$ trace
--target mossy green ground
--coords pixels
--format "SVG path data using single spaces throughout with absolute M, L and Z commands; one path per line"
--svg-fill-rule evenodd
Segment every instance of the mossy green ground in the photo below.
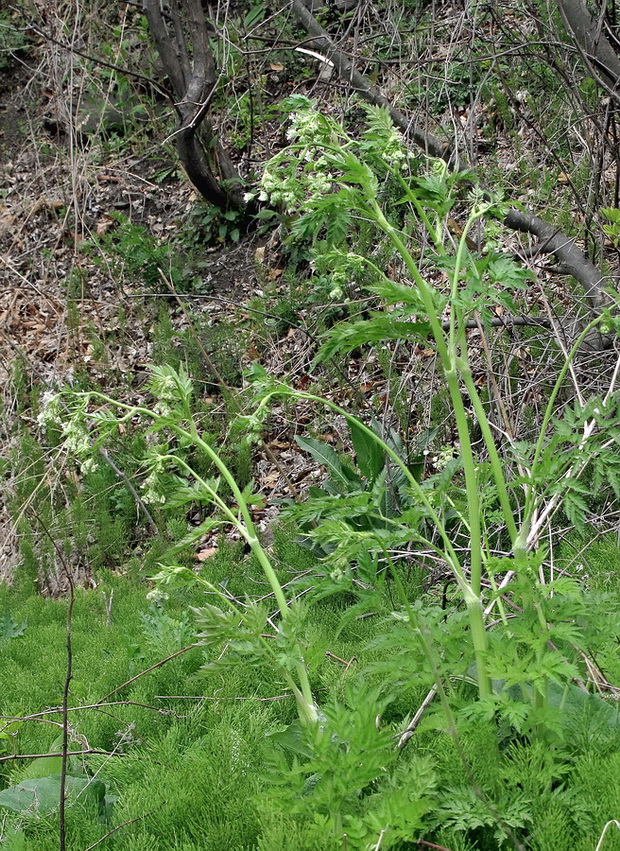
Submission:
M 194 648 L 147 674 L 107 699 L 107 706 L 70 712 L 71 750 L 93 748 L 115 753 L 71 758 L 71 774 L 85 767 L 105 782 L 107 793 L 116 796 L 111 823 L 79 804 L 68 810 L 68 848 L 85 848 L 122 821 L 140 817 L 108 841 L 120 848 L 220 849 L 256 847 L 262 829 L 255 798 L 263 789 L 264 758 L 269 734 L 296 719 L 295 704 L 274 672 L 249 668 L 205 676 L 200 669 L 205 660 L 202 649 Z M 149 586 L 126 577 L 104 576 L 96 590 L 77 590 L 72 621 L 73 671 L 69 706 L 91 706 L 136 674 L 193 642 L 196 633 L 187 607 L 205 601 L 201 592 L 180 592 L 159 606 L 146 600 Z M 67 600 L 48 600 L 20 588 L 0 588 L 0 615 L 25 628 L 22 635 L 2 642 L 0 661 L 0 713 L 19 717 L 60 705 L 66 670 L 66 632 Z M 363 661 L 362 651 L 378 625 L 369 621 L 359 622 L 335 639 L 339 616 L 337 608 L 325 603 L 316 607 L 308 638 L 314 691 L 323 695 L 339 690 Z M 27 754 L 57 752 L 60 745 L 59 713 L 22 723 L 6 750 Z M 226 583 L 233 594 L 260 579 L 238 548 L 227 547 L 209 563 L 209 580 Z M 43 817 L 29 816 L 16 820 L 26 830 L 28 849 L 57 848 L 58 814 Z M 5 762 L 0 773 L 2 788 L 20 783 L 32 761 Z M 326 651 L 344 660 L 357 656 L 349 670 Z
M 108 751 L 70 758 L 69 774 L 95 777 L 105 785 L 105 808 L 83 795 L 67 810 L 67 848 L 85 850 L 115 827 L 122 826 L 101 845 L 121 849 L 195 851 L 230 849 L 340 849 L 303 806 L 294 809 L 279 783 L 274 735 L 295 720 L 296 711 L 276 672 L 247 666 L 205 675 L 203 650 L 197 646 L 111 695 L 103 707 L 78 709 L 70 713 L 70 748 Z M 422 726 L 398 758 L 393 776 L 426 759 L 438 778 L 429 829 L 390 847 L 415 848 L 419 836 L 454 850 L 514 847 L 475 790 L 499 807 L 504 823 L 512 817 L 522 847 L 548 851 L 592 851 L 607 821 L 620 815 L 620 726 L 593 729 L 584 718 L 569 741 L 550 747 L 540 742 L 514 741 L 497 749 L 495 732 L 482 721 L 464 731 L 459 747 L 436 725 Z M 78 590 L 72 620 L 73 668 L 69 707 L 92 706 L 133 676 L 193 642 L 195 632 L 189 607 L 205 600 L 201 591 L 180 590 L 160 605 L 147 601 L 148 584 L 132 578 L 102 573 L 96 590 Z M 66 669 L 66 600 L 46 600 L 21 587 L 0 588 L 0 616 L 23 634 L 2 640 L 0 659 L 0 711 L 5 715 L 27 715 L 60 705 Z M 322 706 L 345 698 L 349 687 L 369 701 L 349 708 L 375 728 L 371 674 L 360 675 L 379 653 L 373 642 L 385 626 L 379 616 L 356 620 L 337 634 L 345 600 L 335 598 L 313 606 L 307 637 L 312 688 Z M 58 847 L 58 813 L 8 813 L 0 843 L 3 847 L 50 851 Z M 255 590 L 261 575 L 239 548 L 226 546 L 203 567 L 206 575 L 236 595 Z M 586 583 L 611 594 L 610 605 L 620 602 L 618 583 L 620 555 L 615 541 L 603 540 L 579 557 Z M 22 722 L 14 736 L 4 742 L 5 754 L 57 753 L 61 741 L 60 714 Z M 401 729 L 424 696 L 404 687 L 377 722 L 384 732 Z M 27 760 L 3 762 L 0 774 L 2 789 L 28 778 L 58 772 L 57 761 Z M 618 673 L 617 638 L 611 635 L 604 668 L 610 678 Z M 620 833 L 609 831 L 603 849 L 620 849 Z M 280 562 L 283 574 L 294 550 L 291 545 Z M 565 558 L 574 558 L 575 549 L 566 547 Z

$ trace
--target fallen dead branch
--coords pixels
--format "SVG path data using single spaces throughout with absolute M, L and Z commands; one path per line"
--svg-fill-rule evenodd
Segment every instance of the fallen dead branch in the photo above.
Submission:
M 431 156 L 442 159 L 454 170 L 464 170 L 466 166 L 456 151 L 394 107 L 380 91 L 358 70 L 344 53 L 338 49 L 328 34 L 301 0 L 290 0 L 291 9 L 310 37 L 310 41 L 303 42 L 318 52 L 332 64 L 336 73 L 353 88 L 362 99 L 373 105 L 387 108 L 396 127 L 402 131 L 405 137 Z M 596 315 L 610 301 L 605 291 L 606 278 L 577 245 L 575 239 L 568 236 L 538 216 L 533 211 L 511 208 L 502 223 L 512 230 L 530 234 L 538 239 L 537 253 L 553 255 L 562 266 L 564 272 L 572 276 L 584 289 L 589 309 Z M 609 341 L 599 334 L 596 340 L 589 341 L 589 348 L 601 349 L 609 345 Z

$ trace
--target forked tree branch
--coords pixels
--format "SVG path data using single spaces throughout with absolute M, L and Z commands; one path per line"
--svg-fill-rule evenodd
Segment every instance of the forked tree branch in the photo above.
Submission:
M 215 135 L 211 123 L 206 116 L 217 85 L 217 76 L 201 0 L 173 0 L 169 15 L 164 18 L 159 0 L 144 0 L 144 10 L 155 45 L 172 89 L 179 125 L 174 135 L 174 139 L 180 160 L 190 180 L 201 194 L 211 203 L 221 208 L 244 206 L 240 178 L 232 162 Z
M 605 290 L 605 277 L 577 245 L 574 238 L 569 237 L 530 211 L 511 208 L 502 222 L 510 229 L 530 234 L 538 238 L 539 253 L 554 255 L 561 264 L 563 274 L 570 274 L 583 286 L 589 307 L 594 314 L 598 314 L 605 305 L 610 302 Z

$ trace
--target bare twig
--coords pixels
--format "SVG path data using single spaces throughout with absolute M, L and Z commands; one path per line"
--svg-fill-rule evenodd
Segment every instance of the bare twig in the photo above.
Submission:
M 600 851 L 607 832 L 610 827 L 613 826 L 620 830 L 620 821 L 614 819 L 607 822 L 604 827 L 601 835 L 598 841 L 596 846 L 595 851 Z
M 144 819 L 151 815 L 153 811 L 152 811 L 126 821 L 116 826 L 95 842 L 87 847 L 84 851 L 91 851 L 115 833 L 124 827 Z
M 106 450 L 101 447 L 98 450 L 100 455 L 123 482 L 135 500 L 136 504 L 143 513 L 151 531 L 155 535 L 159 534 L 158 527 L 144 502 L 141 498 L 128 477 L 114 462 Z
M 65 811 L 66 807 L 66 785 L 68 754 L 68 739 L 69 733 L 68 710 L 68 702 L 69 688 L 72 677 L 73 659 L 71 631 L 73 609 L 75 601 L 75 589 L 73 577 L 62 550 L 39 513 L 37 520 L 55 551 L 69 585 L 70 594 L 66 620 L 66 656 L 67 660 L 62 701 L 62 740 L 60 786 L 59 815 L 59 845 L 60 851 L 65 851 L 66 843 Z
M 30 20 L 28 28 L 45 40 L 62 48 L 73 54 L 88 60 L 101 67 L 105 67 L 118 72 L 124 75 L 147 83 L 153 87 L 159 94 L 168 99 L 169 95 L 158 83 L 155 79 L 126 67 L 115 64 L 80 50 L 74 45 L 63 41 L 56 38 L 47 32 L 41 29 L 34 23 Z
M 193 643 L 163 659 L 126 681 L 100 699 L 95 706 L 100 706 L 110 697 L 148 673 L 162 666 L 173 659 L 181 655 L 198 646 L 197 644 Z
M 17 754 L 0 756 L 0 763 L 18 760 L 29 760 L 40 759 L 50 757 L 56 757 L 84 755 L 98 754 L 110 756 L 125 756 L 126 754 L 117 752 L 110 752 L 105 750 L 92 748 L 87 748 L 82 750 L 70 751 L 65 751 L 29 754 Z M 64 785 L 61 790 L 64 792 Z
M 413 718 L 401 735 L 397 744 L 397 748 L 402 749 L 413 735 L 423 715 L 435 698 L 437 694 L 437 689 L 434 685 L 429 691 L 422 703 L 416 712 Z
M 501 328 L 508 330 L 513 327 L 537 327 L 550 328 L 551 324 L 550 319 L 543 317 L 527 317 L 507 315 L 502 316 L 485 320 L 485 324 L 493 328 Z M 478 329 L 480 325 L 480 320 L 473 319 L 464 324 L 465 329 Z M 442 329 L 448 331 L 450 328 L 450 321 L 442 322 Z
M 83 710 L 93 710 L 101 711 L 108 707 L 119 706 L 136 706 L 151 709 L 160 714 L 167 715 L 173 715 L 181 718 L 173 710 L 165 709 L 141 702 L 126 700 L 120 700 L 104 703 L 100 703 L 80 705 L 66 708 L 68 712 L 75 712 Z M 34 720 L 46 720 L 44 716 L 51 715 L 62 712 L 62 706 L 49 708 L 40 712 L 19 716 L 0 715 L 0 720 L 12 722 L 16 721 L 20 722 Z

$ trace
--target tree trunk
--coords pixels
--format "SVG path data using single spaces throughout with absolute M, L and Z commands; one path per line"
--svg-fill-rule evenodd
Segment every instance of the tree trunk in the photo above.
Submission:
M 603 83 L 610 94 L 614 94 L 617 99 L 620 94 L 618 88 L 620 84 L 620 60 L 616 52 L 603 33 L 603 22 L 604 4 L 598 21 L 592 17 L 582 0 L 557 0 L 566 27 L 581 53 L 588 70 L 596 80 Z
M 220 143 L 207 116 L 209 105 L 214 95 L 217 77 L 201 0 L 172 0 L 169 13 L 164 17 L 159 0 L 144 0 L 144 9 L 152 37 L 170 83 L 179 124 L 174 137 L 179 158 L 190 180 L 203 197 L 212 204 L 221 208 L 244 206 L 241 180 L 232 162 Z

